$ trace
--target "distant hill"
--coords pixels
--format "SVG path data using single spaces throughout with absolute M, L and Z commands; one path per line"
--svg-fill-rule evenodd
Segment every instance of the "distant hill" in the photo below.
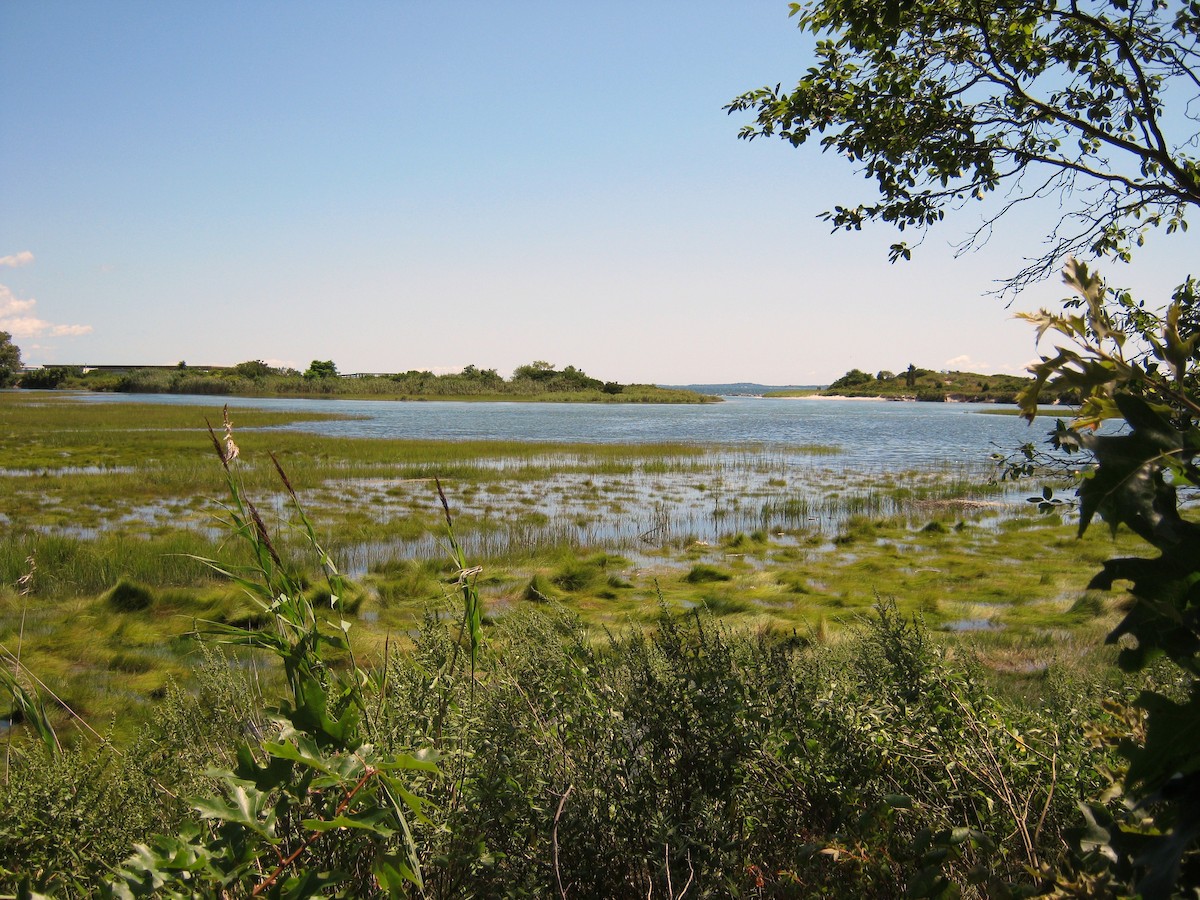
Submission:
M 742 382 L 742 383 L 674 385 L 658 385 L 663 388 L 692 391 L 697 393 L 721 396 L 760 396 L 773 392 L 814 392 L 819 391 L 825 386 L 819 385 L 769 385 Z

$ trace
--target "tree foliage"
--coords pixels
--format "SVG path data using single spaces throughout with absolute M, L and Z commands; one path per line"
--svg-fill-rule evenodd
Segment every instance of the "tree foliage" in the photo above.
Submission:
M 311 380 L 316 379 L 337 377 L 339 373 L 337 368 L 333 361 L 329 360 L 324 361 L 318 360 L 313 360 L 304 374 L 305 378 Z
M 21 367 L 21 357 L 19 348 L 13 343 L 11 334 L 0 330 L 0 387 L 7 387 L 14 382 Z
M 278 370 L 261 360 L 256 359 L 246 361 L 239 363 L 233 367 L 232 371 L 238 375 L 243 377 L 256 379 L 265 377 L 271 375 L 278 374 Z
M 71 379 L 78 379 L 83 377 L 83 370 L 79 367 L 59 367 L 45 367 L 23 373 L 19 381 L 19 386 L 28 389 L 54 389 L 59 387 L 65 382 Z
M 1160 314 L 1133 305 L 1122 293 L 1106 289 L 1102 280 L 1084 265 L 1070 259 L 1063 278 L 1078 296 L 1062 311 L 1026 315 L 1042 336 L 1050 332 L 1063 343 L 1034 367 L 1035 382 L 1020 399 L 1023 411 L 1030 420 L 1037 414 L 1037 392 L 1043 384 L 1077 390 L 1083 400 L 1072 427 L 1059 422 L 1053 435 L 1055 447 L 1070 452 L 1089 451 L 1094 460 L 1079 489 L 1081 535 L 1098 515 L 1114 530 L 1126 525 L 1159 552 L 1158 557 L 1109 559 L 1088 587 L 1107 590 L 1128 583 L 1135 602 L 1107 640 L 1122 647 L 1118 662 L 1133 671 L 1164 655 L 1180 668 L 1184 683 L 1175 695 L 1147 690 L 1137 701 L 1145 716 L 1144 739 L 1122 743 L 1129 762 L 1124 788 L 1138 812 L 1118 816 L 1097 803 L 1088 810 L 1092 854 L 1115 862 L 1115 878 L 1132 883 L 1145 898 L 1170 897 L 1177 888 L 1200 889 L 1200 715 L 1200 524 L 1181 513 L 1181 503 L 1200 486 L 1200 401 L 1196 388 L 1200 370 L 1200 333 L 1195 324 L 1195 295 L 1189 282 Z M 1122 420 L 1126 427 L 1118 433 L 1097 433 L 1095 429 L 1106 420 Z
M 841 388 L 858 386 L 872 382 L 875 379 L 869 374 L 854 367 L 844 375 L 833 382 L 830 386 L 830 390 Z
M 547 379 L 555 374 L 555 369 L 552 363 L 542 360 L 536 360 L 528 364 L 516 367 L 513 372 L 513 378 L 529 378 L 535 380 Z
M 801 29 L 817 36 L 817 61 L 790 92 L 765 87 L 736 98 L 729 111 L 754 110 L 757 118 L 741 132 L 747 138 L 776 135 L 799 146 L 818 134 L 820 146 L 860 165 L 879 193 L 874 201 L 836 207 L 824 215 L 836 229 L 856 230 L 875 220 L 922 232 L 970 201 L 997 191 L 1002 198 L 963 246 L 986 240 L 995 221 L 1025 201 L 1048 197 L 1064 210 L 1041 253 L 1007 281 L 1015 288 L 1055 270 L 1066 257 L 1065 280 L 1075 293 L 1059 311 L 1028 315 L 1040 338 L 1052 333 L 1059 344 L 1032 368 L 1035 378 L 1019 400 L 1031 422 L 1046 388 L 1076 393 L 1081 405 L 1072 424 L 1058 423 L 1052 441 L 1059 450 L 1090 452 L 1093 461 L 1079 487 L 1081 534 L 1098 515 L 1114 529 L 1125 525 L 1159 552 L 1155 558 L 1108 560 L 1090 585 L 1101 590 L 1128 583 L 1134 601 L 1108 641 L 1121 644 L 1120 665 L 1134 670 L 1163 655 L 1177 665 L 1182 682 L 1170 692 L 1146 691 L 1121 748 L 1127 757 L 1123 804 L 1091 803 L 1080 842 L 1084 865 L 1059 887 L 1082 896 L 1132 891 L 1148 899 L 1200 892 L 1200 525 L 1180 506 L 1200 485 L 1200 325 L 1196 283 L 1189 275 L 1166 303 L 1152 304 L 1108 287 L 1075 254 L 1127 261 L 1150 229 L 1187 230 L 1186 215 L 1199 203 L 1200 3 L 1195 0 L 891 0 L 816 0 L 791 6 Z M 892 245 L 892 261 L 912 255 L 907 242 Z M 1119 433 L 1095 431 L 1109 419 L 1125 423 Z
M 553 364 L 542 360 L 538 360 L 526 365 L 518 366 L 513 372 L 512 383 L 531 382 L 543 390 L 566 391 L 604 390 L 604 382 L 591 377 L 571 364 L 560 371 L 555 368 Z
M 983 3 L 972 0 L 824 0 L 791 5 L 800 29 L 818 36 L 815 62 L 792 90 L 764 87 L 739 96 L 726 108 L 757 113 L 741 137 L 778 136 L 798 146 L 817 136 L 822 149 L 846 157 L 876 184 L 878 199 L 835 207 L 823 215 L 836 229 L 856 230 L 876 220 L 923 232 L 951 210 L 996 191 L 1004 199 L 965 242 L 964 249 L 986 240 L 996 219 L 1027 200 L 1049 197 L 1065 209 L 1042 252 L 1008 282 L 1015 287 L 1055 271 L 1068 254 L 1114 255 L 1126 259 L 1150 228 L 1185 229 L 1188 207 L 1200 201 L 1195 104 L 1200 100 L 1199 4 L 1194 0 L 1005 0 Z M 910 245 L 902 241 L 891 246 L 892 260 L 911 256 Z

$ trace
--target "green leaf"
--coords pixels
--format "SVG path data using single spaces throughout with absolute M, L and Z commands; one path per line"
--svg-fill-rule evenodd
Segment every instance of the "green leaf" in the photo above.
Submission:
M 1125 395 L 1118 398 L 1118 403 L 1133 428 L 1132 433 L 1121 435 L 1082 435 L 1081 444 L 1095 455 L 1098 464 L 1093 476 L 1083 482 L 1080 488 L 1080 535 L 1084 532 L 1098 512 L 1114 530 L 1120 524 L 1126 524 L 1140 536 L 1156 545 L 1173 532 L 1179 532 L 1182 521 L 1178 516 L 1175 489 L 1161 477 L 1168 458 L 1182 450 L 1182 437 L 1141 399 Z
M 406 897 L 409 884 L 420 886 L 421 881 L 409 867 L 403 859 L 396 855 L 382 855 L 376 859 L 372 871 L 378 884 L 387 893 L 387 897 L 398 898 Z
M 249 746 L 242 744 L 236 750 L 238 764 L 235 770 L 236 777 L 244 781 L 252 782 L 259 791 L 267 791 L 289 784 L 293 781 L 294 767 L 291 761 L 276 754 L 272 754 L 265 765 L 260 766 L 255 758 Z
M 345 814 L 329 819 L 306 819 L 301 823 L 308 829 L 319 832 L 326 832 L 345 828 L 366 831 L 388 839 L 397 832 L 389 826 L 391 819 L 386 809 L 376 808 L 360 812 Z
M 272 756 L 299 764 L 332 777 L 337 781 L 355 780 L 363 774 L 364 765 L 359 757 L 329 753 L 316 741 L 307 735 L 300 733 L 291 733 L 283 742 L 264 742 L 263 746 Z
M 400 753 L 393 754 L 386 759 L 376 762 L 376 767 L 384 771 L 411 770 L 425 771 L 436 774 L 440 771 L 437 764 L 437 753 L 433 751 L 423 751 L 415 755 Z
M 1100 823 L 1100 819 L 1111 825 L 1112 817 L 1102 805 L 1080 802 L 1078 805 L 1086 825 L 1073 834 L 1082 852 L 1099 852 L 1111 859 L 1115 856 L 1110 846 L 1112 837 L 1110 828 Z
M 230 777 L 227 781 L 228 798 L 198 798 L 191 801 L 192 806 L 201 816 L 243 826 L 271 842 L 277 841 L 274 832 L 274 815 L 269 806 L 269 795 L 248 784 L 237 781 Z

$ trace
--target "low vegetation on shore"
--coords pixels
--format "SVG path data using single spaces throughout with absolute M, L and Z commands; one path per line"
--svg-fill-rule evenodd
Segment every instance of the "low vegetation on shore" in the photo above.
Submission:
M 228 367 L 193 367 L 181 362 L 176 367 L 114 368 L 51 367 L 23 372 L 16 385 L 28 389 L 58 389 L 137 393 L 166 393 L 229 396 L 291 396 L 410 400 L 437 400 L 652 403 L 691 403 L 716 402 L 717 398 L 688 391 L 654 386 L 600 381 L 569 365 L 560 370 L 541 360 L 517 368 L 508 380 L 494 370 L 468 366 L 459 373 L 437 375 L 425 370 L 391 374 L 368 373 L 341 375 L 332 361 L 314 360 L 305 372 L 271 366 L 257 359 Z
M 898 374 L 884 369 L 873 375 L 853 368 L 822 391 L 785 391 L 768 393 L 767 397 L 795 397 L 812 396 L 877 398 L 929 402 L 971 402 L 1017 404 L 1020 393 L 1033 384 L 1034 378 L 1000 374 L 987 375 L 957 371 L 936 371 L 909 366 L 908 370 Z M 1042 405 L 1079 403 L 1078 391 L 1047 389 L 1037 398 Z

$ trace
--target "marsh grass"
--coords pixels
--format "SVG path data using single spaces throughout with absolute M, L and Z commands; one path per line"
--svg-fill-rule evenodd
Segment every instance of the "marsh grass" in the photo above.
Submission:
M 660 600 L 675 610 L 704 606 L 757 627 L 837 632 L 865 616 L 879 595 L 894 597 L 902 610 L 921 611 L 933 632 L 950 634 L 963 622 L 985 621 L 988 629 L 956 634 L 953 640 L 993 647 L 1046 632 L 1094 636 L 1112 614 L 1113 602 L 1082 601 L 1083 587 L 1101 562 L 1120 550 L 1097 531 L 1077 541 L 1071 516 L 1041 516 L 986 481 L 985 470 L 955 464 L 866 476 L 844 472 L 825 448 L 713 448 L 671 444 L 629 446 L 345 439 L 302 433 L 283 427 L 312 417 L 239 408 L 233 412 L 244 454 L 238 475 L 257 496 L 282 553 L 293 558 L 306 537 L 290 528 L 265 449 L 275 450 L 327 551 L 353 582 L 346 615 L 361 635 L 364 658 L 410 644 L 426 609 L 446 603 L 455 588 L 446 569 L 443 515 L 432 480 L 437 475 L 454 503 L 457 541 L 464 556 L 485 566 L 479 585 L 501 617 L 528 605 L 567 604 L 590 622 L 621 632 L 653 620 Z M 198 619 L 259 628 L 263 614 L 198 558 L 247 563 L 220 527 L 221 509 L 206 500 L 222 488 L 205 451 L 204 415 L 219 418 L 218 408 L 80 402 L 68 396 L 0 393 L 0 411 L 15 426 L 0 437 L 7 474 L 0 476 L 0 581 L 13 586 L 33 556 L 39 570 L 25 609 L 11 589 L 0 591 L 0 640 L 12 641 L 25 614 L 28 657 L 52 684 L 102 716 L 127 707 L 144 712 L 171 678 L 186 684 L 196 645 L 187 636 Z M 140 584 L 153 598 L 145 609 L 120 610 L 104 597 L 123 582 Z M 701 573 L 717 572 L 727 581 L 705 581 Z
M 953 468 L 882 478 L 867 489 L 846 484 L 846 475 L 688 449 L 605 453 L 610 470 L 593 472 L 580 448 L 443 448 L 455 482 L 422 497 L 435 463 L 385 461 L 372 442 L 315 442 L 297 459 L 307 483 L 285 501 L 314 503 L 295 537 L 255 545 L 259 564 L 304 543 L 321 549 L 321 565 L 287 578 L 306 598 L 306 628 L 355 637 L 355 653 L 330 651 L 319 676 L 362 692 L 364 735 L 386 752 L 428 743 L 441 751 L 450 779 L 416 774 L 413 788 L 437 800 L 409 846 L 423 855 L 429 896 L 546 896 L 560 875 L 603 896 L 652 895 L 695 874 L 705 895 L 898 896 L 942 879 L 965 888 L 975 879 L 1032 890 L 1030 873 L 1061 855 L 1078 796 L 1094 796 L 1103 753 L 1081 735 L 1105 696 L 1130 694 L 1137 685 L 1098 677 L 1114 667 L 1098 645 L 1123 601 L 1077 588 L 1130 538 L 1077 537 L 1070 516 L 1003 515 L 974 499 L 989 493 Z M 252 647 L 280 625 L 272 591 L 249 595 L 234 575 L 185 568 L 204 555 L 234 574 L 245 557 L 190 518 L 208 514 L 166 474 L 155 483 L 179 527 L 120 519 L 121 497 L 88 517 L 88 534 L 54 533 L 89 511 L 69 490 L 77 478 L 92 506 L 141 470 L 124 473 L 64 467 L 57 475 L 9 474 L 0 490 L 54 507 L 53 523 L 4 523 L 0 551 L 6 579 L 26 553 L 39 561 L 27 594 L 0 588 L 0 644 L 21 640 L 22 661 L 83 718 L 116 722 L 103 746 L 76 740 L 62 766 L 36 766 L 30 743 L 18 750 L 21 775 L 0 798 L 0 885 L 15 890 L 11 859 L 62 894 L 85 894 L 130 844 L 154 832 L 190 834 L 183 804 L 147 791 L 147 777 L 211 792 L 204 771 L 233 766 L 232 745 L 262 745 L 263 699 L 279 684 Z M 649 500 L 663 529 L 643 528 L 628 548 L 592 523 L 625 517 Z M 811 490 L 823 514 L 790 524 L 761 514 L 765 503 L 805 499 Z M 305 861 L 315 873 L 353 864 L 355 841 L 326 842 Z M 197 621 L 240 642 L 218 661 L 196 638 Z M 354 578 L 320 581 L 334 555 L 362 549 Z M 466 500 L 440 545 L 432 526 L 458 488 Z M 248 535 L 238 487 L 233 522 Z M 63 821 L 59 834 L 39 818 L 43 809 Z M 262 474 L 249 462 L 239 471 L 251 482 Z M 981 836 L 954 844 L 956 828 Z M 263 510 L 283 522 L 279 503 Z

